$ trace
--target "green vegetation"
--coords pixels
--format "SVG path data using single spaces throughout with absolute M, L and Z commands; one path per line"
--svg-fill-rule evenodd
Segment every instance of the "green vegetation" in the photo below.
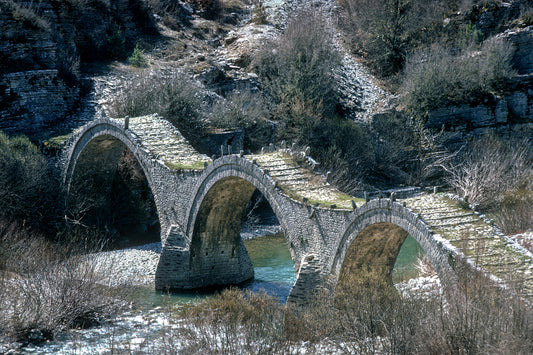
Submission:
M 128 62 L 132 65 L 136 67 L 145 67 L 147 63 L 146 58 L 145 58 L 143 49 L 141 48 L 139 44 L 137 44 L 132 54 L 128 59 Z
M 167 167 L 173 170 L 203 170 L 204 168 L 204 161 L 198 161 L 187 163 L 182 163 L 168 162 L 168 161 L 164 163 Z
M 24 221 L 31 225 L 39 225 L 46 217 L 50 218 L 50 210 L 54 210 L 56 192 L 54 188 L 51 173 L 45 159 L 36 146 L 23 136 L 9 137 L 0 131 L 0 219 L 4 218 Z

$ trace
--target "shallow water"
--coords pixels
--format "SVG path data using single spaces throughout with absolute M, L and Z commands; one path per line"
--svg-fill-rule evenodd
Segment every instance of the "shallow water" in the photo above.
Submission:
M 404 242 L 397 257 L 392 276 L 394 284 L 395 283 L 414 278 L 419 276 L 419 272 L 416 266 L 417 259 L 425 254 L 424 250 L 414 238 L 409 235 Z

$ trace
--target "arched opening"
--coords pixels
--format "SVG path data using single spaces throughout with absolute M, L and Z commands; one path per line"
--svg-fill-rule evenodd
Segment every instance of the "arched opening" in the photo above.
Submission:
M 284 235 L 280 233 L 279 223 L 268 200 L 260 193 L 252 183 L 240 177 L 226 177 L 216 182 L 203 199 L 196 217 L 191 245 L 191 268 L 198 277 L 199 287 L 220 286 L 242 284 L 244 287 L 257 290 L 263 288 L 282 297 L 288 295 L 291 286 L 279 279 L 279 271 L 286 274 L 288 262 L 294 275 L 294 265 Z
M 275 295 L 281 300 L 285 301 L 288 297 L 296 279 L 294 268 L 294 263 L 287 244 L 286 238 L 275 213 L 266 199 L 260 191 L 256 189 L 248 205 L 241 231 L 241 235 L 254 267 L 254 280 L 246 284 L 245 287 L 254 291 L 265 290 L 268 294 Z
M 79 229 L 87 228 L 97 232 L 92 234 L 99 238 L 104 238 L 105 248 L 118 248 L 160 241 L 160 229 L 157 211 L 149 182 L 141 166 L 134 155 L 121 140 L 109 135 L 102 135 L 91 140 L 83 149 L 77 158 L 74 171 L 70 183 L 65 215 L 69 221 Z
M 384 222 L 373 224 L 363 229 L 353 240 L 346 253 L 339 276 L 338 285 L 339 289 L 345 289 L 361 283 L 368 284 L 368 280 L 380 285 L 396 286 L 403 291 L 408 281 L 417 278 L 430 275 L 437 280 L 435 271 L 420 244 L 402 228 L 394 224 Z

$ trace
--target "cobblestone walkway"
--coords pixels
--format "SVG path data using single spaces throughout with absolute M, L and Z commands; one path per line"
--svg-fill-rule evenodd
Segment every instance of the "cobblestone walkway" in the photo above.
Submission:
M 404 202 L 430 226 L 433 232 L 440 235 L 447 240 L 460 252 L 483 271 L 490 273 L 502 280 L 506 285 L 514 287 L 519 293 L 533 302 L 533 254 L 507 237 L 484 216 L 472 210 L 465 204 L 451 198 L 445 194 L 433 194 L 431 195 L 422 195 L 404 200 Z
M 317 204 L 323 207 L 352 209 L 352 200 L 357 201 L 362 201 L 341 192 L 327 182 L 324 176 L 314 172 L 311 167 L 304 166 L 307 163 L 298 164 L 290 153 L 282 151 L 276 151 L 257 155 L 251 155 L 247 156 L 248 159 L 253 160 L 271 176 L 276 181 L 283 192 L 294 199 L 312 204 Z
M 206 155 L 198 153 L 172 124 L 156 115 L 149 115 L 140 117 L 130 118 L 129 123 L 129 128 L 140 140 L 141 146 L 150 152 L 153 156 L 162 161 L 171 169 L 183 169 L 202 170 L 204 167 L 204 163 L 210 163 L 211 159 Z

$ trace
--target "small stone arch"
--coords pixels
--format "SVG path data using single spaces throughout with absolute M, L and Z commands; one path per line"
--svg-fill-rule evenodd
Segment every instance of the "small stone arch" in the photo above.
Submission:
M 153 191 L 152 177 L 148 168 L 145 162 L 148 160 L 145 153 L 141 150 L 138 143 L 130 132 L 124 129 L 120 123 L 110 119 L 103 118 L 91 122 L 83 127 L 82 130 L 72 137 L 70 139 L 66 153 L 63 158 L 64 164 L 62 184 L 67 192 L 69 191 L 80 156 L 89 144 L 99 137 L 111 137 L 122 144 L 131 151 L 143 170 L 144 174 L 148 181 L 150 187 Z
M 434 267 L 441 282 L 446 287 L 453 287 L 457 281 L 453 267 L 454 253 L 447 245 L 440 240 L 439 236 L 433 233 L 425 222 L 408 208 L 388 199 L 377 199 L 369 202 L 358 209 L 356 217 L 348 227 L 342 237 L 332 265 L 332 272 L 335 281 L 339 281 L 344 268 L 359 268 L 358 272 L 369 271 L 369 267 L 378 272 L 389 282 L 396 257 L 407 235 L 411 235 L 420 245 L 425 252 Z M 360 248 L 361 252 L 357 253 L 356 248 Z M 360 254 L 354 258 L 355 253 Z

